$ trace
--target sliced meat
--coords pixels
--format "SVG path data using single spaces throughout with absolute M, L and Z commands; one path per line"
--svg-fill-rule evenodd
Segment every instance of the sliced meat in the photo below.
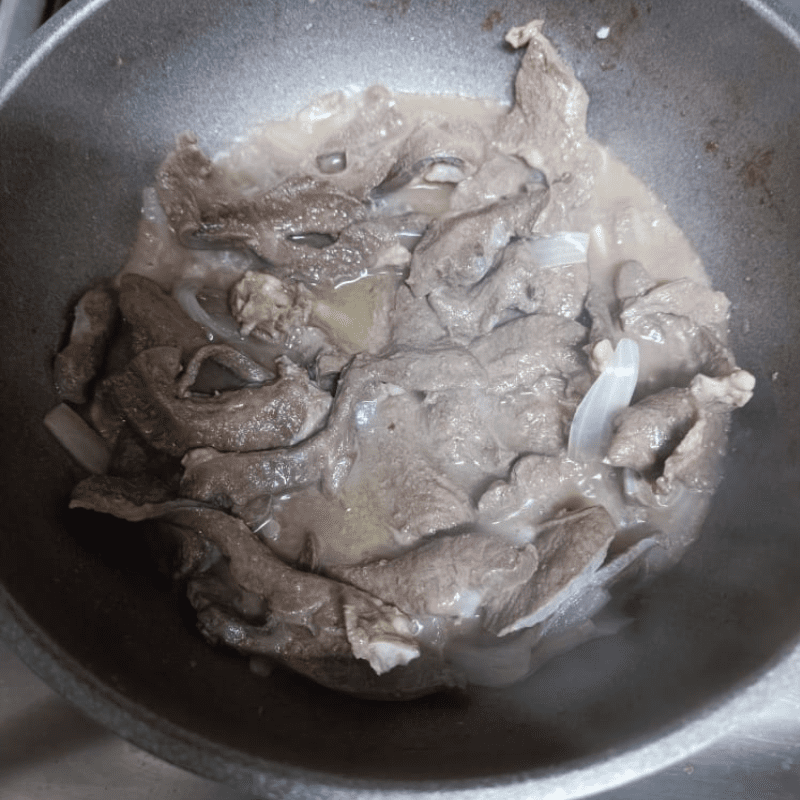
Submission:
M 247 245 L 268 259 L 271 250 L 292 234 L 311 233 L 337 235 L 350 224 L 365 219 L 365 209 L 358 200 L 325 181 L 310 177 L 290 178 L 268 191 L 252 197 L 244 197 L 234 187 L 225 173 L 202 152 L 194 135 L 186 134 L 178 137 L 176 147 L 164 161 L 157 174 L 157 188 L 159 200 L 173 229 L 186 246 Z
M 54 364 L 54 377 L 56 388 L 61 398 L 76 404 L 82 404 L 88 401 L 87 388 L 95 378 L 103 363 L 108 342 L 117 319 L 117 301 L 115 293 L 109 285 L 103 284 L 86 292 L 75 306 L 73 324 L 67 346 L 57 354 Z
M 530 166 L 542 171 L 549 178 L 550 200 L 538 225 L 541 232 L 552 233 L 569 229 L 567 221 L 591 199 L 594 181 L 593 175 L 600 162 L 599 150 L 586 134 L 586 117 L 589 99 L 587 93 L 570 68 L 542 33 L 543 21 L 535 20 L 524 26 L 512 28 L 506 36 L 506 41 L 514 48 L 526 47 L 514 85 L 515 105 L 504 124 L 501 139 L 502 148 L 523 158 Z
M 615 420 L 612 440 L 605 460 L 614 466 L 632 468 L 642 473 L 649 474 L 662 467 L 665 461 L 695 422 L 698 410 L 689 389 L 670 388 L 648 396 L 621 412 Z
M 507 199 L 503 199 L 483 208 L 447 214 L 435 220 L 429 227 L 414 251 L 407 283 L 417 297 L 425 296 L 437 289 L 473 286 L 489 272 L 502 250 L 513 237 L 526 237 L 532 235 L 535 222 L 548 200 L 548 190 L 538 182 L 532 182 L 525 191 Z
M 617 532 L 612 519 L 602 507 L 597 506 L 557 518 L 540 526 L 536 533 L 534 544 L 539 557 L 539 565 L 535 575 L 515 597 L 515 602 L 492 614 L 487 614 L 483 624 L 489 632 L 502 636 L 537 624 L 548 618 L 581 592 L 585 583 L 603 563 L 608 547 Z
M 131 327 L 134 356 L 150 348 L 165 347 L 179 348 L 183 357 L 189 356 L 199 348 L 209 343 L 209 339 L 204 329 L 186 315 L 178 303 L 152 280 L 138 274 L 126 274 L 120 279 L 119 304 L 124 319 Z
M 588 288 L 588 265 L 584 263 L 549 264 L 542 266 L 537 254 L 536 240 L 520 240 L 506 246 L 499 266 L 476 284 L 467 288 L 449 288 L 433 289 L 428 298 L 441 323 L 453 337 L 460 341 L 469 341 L 522 314 L 541 313 L 576 319 L 581 313 Z
M 179 377 L 182 371 L 180 349 L 172 347 L 157 347 L 141 352 L 124 372 L 109 379 L 115 404 L 131 426 L 153 447 L 179 457 L 192 448 L 213 447 L 221 450 L 246 451 L 291 445 L 309 436 L 322 424 L 329 410 L 332 398 L 311 384 L 305 371 L 296 367 L 286 359 L 279 360 L 279 377 L 275 382 L 256 388 L 235 390 L 204 398 L 188 396 L 186 382 Z
M 516 454 L 501 442 L 495 430 L 495 424 L 499 410 L 500 400 L 479 387 L 427 393 L 424 401 L 428 450 L 442 472 L 463 480 L 465 475 L 479 481 L 487 475 L 501 473 L 507 469 Z
M 391 313 L 392 339 L 398 348 L 423 348 L 444 340 L 447 333 L 425 297 L 417 298 L 405 284 L 399 287 L 395 296 L 395 303 Z
M 475 172 L 484 159 L 487 146 L 486 138 L 479 126 L 467 120 L 454 121 L 444 118 L 440 120 L 429 119 L 421 123 L 404 141 L 399 151 L 397 160 L 382 182 L 371 193 L 373 199 L 382 197 L 405 186 L 416 178 L 424 178 L 431 182 L 457 183 Z
M 420 668 L 412 665 L 422 654 L 421 647 L 411 634 L 411 621 L 396 608 L 354 588 L 320 576 L 297 571 L 277 559 L 242 522 L 223 513 L 206 509 L 190 509 L 176 512 L 169 522 L 212 542 L 227 561 L 226 570 L 230 579 L 222 581 L 224 599 L 216 591 L 219 584 L 199 576 L 190 588 L 190 599 L 197 610 L 200 631 L 213 641 L 221 641 L 248 655 L 265 655 L 332 688 L 372 696 L 401 698 L 423 694 L 458 683 L 452 672 L 428 652 Z M 249 595 L 245 615 L 232 609 L 231 582 L 235 591 Z M 368 680 L 366 671 L 341 663 L 359 658 L 373 670 Z M 340 665 L 329 674 L 324 671 L 330 663 Z M 254 624 L 253 617 L 264 617 Z
M 475 174 L 458 183 L 451 196 L 450 206 L 453 211 L 463 211 L 483 207 L 497 201 L 518 195 L 534 180 L 539 179 L 544 186 L 547 182 L 543 174 L 532 175 L 531 167 L 520 157 L 497 154 L 485 161 Z
M 659 365 L 659 370 L 671 382 L 686 382 L 699 372 L 719 377 L 730 374 L 736 367 L 733 355 L 727 346 L 727 330 L 729 302 L 723 293 L 713 291 L 688 279 L 680 279 L 655 286 L 644 294 L 623 301 L 619 319 L 625 333 L 636 337 L 650 348 Z
M 751 397 L 755 381 L 751 374 L 743 370 L 737 370 L 730 375 L 716 379 L 701 375 L 695 376 L 689 389 L 697 409 L 695 422 L 665 462 L 662 475 L 656 481 L 656 492 L 666 496 L 679 484 L 693 490 L 708 492 L 716 488 L 720 478 L 719 462 L 724 454 L 731 414 L 734 408 L 740 407 L 747 403 Z
M 270 190 L 254 196 L 242 196 L 232 185 L 225 174 L 202 153 L 194 137 L 185 135 L 179 138 L 176 149 L 165 160 L 156 178 L 159 198 L 171 225 L 183 243 L 190 247 L 248 247 L 269 263 L 272 271 L 280 277 L 291 277 L 314 283 L 323 282 L 333 284 L 405 266 L 411 257 L 408 251 L 399 245 L 395 231 L 378 220 L 366 220 L 366 209 L 362 202 L 329 182 L 308 176 L 290 178 Z
M 398 557 L 350 567 L 330 567 L 326 570 L 329 575 L 385 600 L 411 616 L 439 615 L 456 619 L 474 618 L 486 613 L 492 616 L 501 614 L 536 572 L 538 562 L 535 548 L 529 544 L 518 548 L 504 538 L 481 533 L 466 533 L 458 535 L 439 536 Z
M 506 323 L 475 342 L 471 351 L 480 364 L 487 370 L 492 391 L 499 394 L 513 390 L 521 386 L 532 387 L 543 375 L 561 375 L 568 376 L 585 371 L 586 367 L 584 360 L 576 348 L 586 338 L 586 329 L 578 323 L 559 317 L 534 314 Z
M 496 524 L 521 522 L 535 524 L 553 515 L 558 508 L 569 496 L 574 487 L 570 485 L 576 476 L 574 463 L 559 457 L 542 455 L 528 455 L 518 459 L 514 464 L 508 481 L 497 481 L 489 486 L 478 501 L 478 508 L 482 520 Z

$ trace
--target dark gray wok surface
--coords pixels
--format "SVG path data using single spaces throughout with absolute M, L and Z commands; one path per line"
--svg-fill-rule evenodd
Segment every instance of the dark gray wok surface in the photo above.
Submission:
M 0 188 L 5 200 L 0 220 L 2 391 L 3 520 L 0 541 L 0 631 L 29 666 L 95 719 L 166 759 L 264 796 L 330 797 L 441 790 L 479 797 L 571 796 L 614 785 L 681 759 L 760 706 L 783 682 L 800 627 L 800 493 L 798 392 L 800 311 L 800 64 L 797 35 L 764 5 L 718 0 L 698 5 L 688 2 L 414 3 L 216 3 L 84 2 L 40 32 L 29 55 L 0 96 Z M 178 596 L 154 577 L 135 531 L 119 525 L 91 531 L 63 509 L 76 472 L 38 423 L 54 401 L 48 368 L 66 325 L 68 305 L 91 279 L 119 268 L 133 238 L 139 195 L 178 129 L 194 128 L 212 151 L 260 117 L 287 114 L 309 95 L 347 85 L 384 82 L 393 88 L 507 96 L 517 59 L 500 45 L 502 29 L 538 15 L 591 94 L 590 128 L 659 193 L 705 259 L 714 282 L 734 300 L 733 337 L 739 362 L 759 380 L 756 398 L 738 417 L 727 472 L 701 539 L 681 565 L 637 599 L 637 623 L 620 636 L 588 645 L 554 662 L 515 692 L 481 692 L 390 706 L 348 700 L 283 673 L 261 682 L 238 659 L 204 646 Z M 613 34 L 601 43 L 593 33 L 606 23 Z

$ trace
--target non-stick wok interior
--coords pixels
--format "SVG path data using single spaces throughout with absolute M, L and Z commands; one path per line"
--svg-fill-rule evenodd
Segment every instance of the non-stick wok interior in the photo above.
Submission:
M 702 710 L 725 700 L 793 645 L 800 629 L 800 379 L 800 55 L 797 42 L 759 7 L 732 0 L 489 2 L 398 0 L 296 3 L 200 0 L 184 3 L 154 0 L 77 2 L 38 34 L 37 48 L 6 87 L 0 108 L 0 254 L 3 290 L 0 294 L 2 517 L 0 540 L 0 623 L 5 634 L 33 668 L 99 720 L 166 758 L 256 791 L 268 791 L 252 776 L 282 776 L 291 782 L 363 779 L 384 788 L 397 782 L 486 780 L 500 784 L 546 767 L 568 771 L 573 759 L 593 761 L 675 728 Z M 699 251 L 715 283 L 733 300 L 732 336 L 739 363 L 759 381 L 753 402 L 737 414 L 726 473 L 701 538 L 680 565 L 626 604 L 637 620 L 617 636 L 592 642 L 552 662 L 514 691 L 480 691 L 384 705 L 341 696 L 277 669 L 267 680 L 251 674 L 244 659 L 206 645 L 195 630 L 187 602 L 156 573 L 140 528 L 66 510 L 68 493 L 80 474 L 43 428 L 40 419 L 55 402 L 50 363 L 68 325 L 70 305 L 90 281 L 119 269 L 134 238 L 141 191 L 180 130 L 195 130 L 207 151 L 216 151 L 259 119 L 282 117 L 323 91 L 382 82 L 392 89 L 510 97 L 518 56 L 502 44 L 505 28 L 538 17 L 591 94 L 590 132 L 611 147 L 660 195 Z M 611 28 L 608 40 L 594 37 L 601 24 Z

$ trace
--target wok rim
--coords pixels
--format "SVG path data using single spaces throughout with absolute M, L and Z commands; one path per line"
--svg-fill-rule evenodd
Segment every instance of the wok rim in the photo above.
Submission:
M 344 778 L 328 772 L 318 772 L 254 757 L 216 743 L 165 719 L 97 678 L 34 624 L 0 582 L 0 637 L 30 670 L 85 715 L 126 740 L 176 766 L 261 797 L 307 797 L 308 793 L 331 800 L 435 796 L 441 800 L 499 800 L 535 796 L 541 800 L 572 800 L 616 788 L 658 772 L 684 760 L 717 741 L 745 720 L 752 719 L 800 675 L 800 632 L 764 664 L 734 686 L 683 719 L 595 755 L 564 761 L 557 766 L 479 778 L 416 782 Z M 44 58 L 74 29 L 113 0 L 73 0 L 33 34 L 0 68 L 0 109 Z M 800 51 L 800 17 L 774 0 L 736 0 L 749 7 Z

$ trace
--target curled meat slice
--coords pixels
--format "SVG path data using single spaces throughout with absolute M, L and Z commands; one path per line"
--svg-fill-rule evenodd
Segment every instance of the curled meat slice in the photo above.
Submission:
M 648 473 L 662 465 L 694 423 L 698 410 L 688 389 L 670 388 L 644 398 L 621 412 L 614 421 L 614 431 L 610 447 L 605 460 L 614 466 L 631 468 L 643 473 Z
M 484 159 L 486 148 L 486 137 L 478 126 L 466 120 L 453 121 L 429 119 L 420 124 L 403 143 L 398 154 L 398 158 L 382 182 L 371 193 L 373 200 L 382 197 L 406 185 L 416 178 L 423 178 L 432 182 L 446 182 L 457 183 L 475 172 Z
M 203 153 L 193 135 L 185 134 L 178 138 L 176 147 L 164 161 L 157 174 L 157 188 L 159 199 L 170 223 L 183 243 L 190 246 L 244 243 L 257 251 L 269 248 L 268 242 L 282 240 L 293 234 L 314 233 L 338 235 L 348 224 L 365 219 L 365 210 L 359 201 L 327 182 L 310 177 L 297 177 L 288 179 L 272 189 L 252 197 L 245 197 L 236 190 L 225 173 Z
M 362 591 L 327 578 L 294 569 L 280 561 L 241 521 L 215 510 L 187 509 L 174 512 L 169 522 L 213 543 L 226 560 L 227 578 L 219 582 L 200 574 L 190 584 L 190 599 L 197 610 L 199 630 L 212 641 L 222 641 L 245 654 L 267 656 L 327 686 L 367 696 L 404 698 L 429 693 L 445 686 L 458 685 L 458 679 L 433 652 L 424 651 L 411 633 L 411 622 L 400 610 Z M 236 612 L 236 599 L 232 594 L 247 594 L 246 613 Z
M 75 306 L 74 321 L 67 346 L 56 356 L 54 364 L 54 379 L 58 393 L 64 399 L 77 404 L 85 403 L 88 399 L 87 390 L 90 383 L 96 376 L 104 360 L 106 347 L 117 317 L 117 299 L 109 286 L 101 285 L 85 293 Z
M 612 465 L 632 470 L 653 481 L 654 495 L 638 482 L 635 475 L 628 476 L 629 494 L 650 505 L 668 505 L 681 486 L 697 491 L 709 491 L 715 488 L 719 479 L 718 463 L 723 454 L 727 431 L 732 410 L 747 403 L 752 395 L 754 377 L 744 370 L 738 370 L 720 379 L 698 374 L 687 389 L 668 389 L 645 398 L 619 414 L 607 459 Z
M 650 352 L 660 365 L 659 370 L 669 382 L 687 382 L 690 377 L 700 372 L 715 376 L 728 375 L 736 369 L 734 357 L 727 345 L 727 325 L 730 302 L 725 295 L 685 278 L 657 285 L 640 295 L 623 300 L 619 318 L 622 327 L 626 334 L 635 336 L 645 347 L 644 355 Z
M 510 198 L 499 200 L 486 207 L 447 214 L 432 222 L 414 251 L 407 283 L 417 297 L 426 296 L 436 289 L 472 286 L 489 272 L 502 250 L 513 237 L 526 237 L 532 235 L 535 222 L 548 200 L 548 190 L 537 180 L 520 193 Z
M 581 314 L 589 283 L 589 275 L 586 263 L 577 261 L 543 264 L 537 246 L 539 240 L 531 239 L 511 243 L 505 249 L 500 264 L 475 285 L 467 288 L 445 288 L 432 291 L 428 298 L 440 321 L 455 339 L 470 341 L 475 337 L 489 332 L 500 324 L 522 314 L 538 313 L 562 316 L 574 320 Z
M 179 348 L 157 347 L 139 353 L 124 372 L 109 379 L 115 404 L 131 426 L 150 444 L 157 449 L 179 457 L 192 448 L 205 447 L 241 451 L 283 446 L 297 442 L 313 433 L 326 418 L 332 397 L 313 386 L 305 372 L 284 359 L 278 361 L 279 377 L 275 382 L 256 388 L 247 388 L 221 393 L 217 396 L 205 398 L 186 396 L 186 381 L 180 379 L 182 368 Z
M 199 348 L 209 343 L 209 339 L 202 326 L 191 319 L 172 296 L 163 291 L 153 280 L 137 274 L 126 274 L 120 279 L 119 302 L 123 318 L 132 327 L 132 342 L 134 355 L 155 347 L 178 347 L 184 357 L 192 354 Z
M 290 178 L 263 193 L 244 196 L 232 185 L 225 173 L 204 155 L 193 136 L 185 135 L 178 139 L 177 147 L 163 163 L 157 176 L 158 196 L 171 225 L 183 243 L 190 247 L 247 247 L 270 263 L 272 270 L 281 277 L 293 277 L 313 283 L 324 282 L 335 284 L 374 273 L 402 268 L 411 259 L 408 251 L 399 245 L 393 227 L 366 218 L 366 208 L 360 201 L 329 182 L 308 176 Z

